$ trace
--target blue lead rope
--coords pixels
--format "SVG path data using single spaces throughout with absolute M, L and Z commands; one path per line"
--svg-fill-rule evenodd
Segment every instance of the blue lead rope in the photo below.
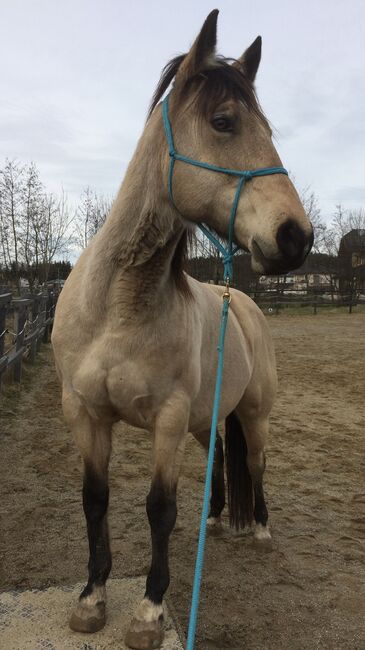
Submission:
M 204 561 L 204 556 L 207 520 L 209 512 L 209 506 L 215 450 L 216 438 L 218 423 L 224 362 L 224 346 L 226 329 L 228 317 L 230 299 L 229 293 L 224 296 L 219 336 L 218 351 L 218 362 L 215 387 L 214 401 L 211 425 L 209 450 L 208 456 L 202 510 L 194 577 L 188 633 L 186 650 L 193 650 L 194 646 L 201 585 L 202 572 Z
M 168 114 L 168 107 L 169 95 L 163 100 L 162 111 L 164 128 L 169 150 L 170 161 L 168 177 L 168 190 L 171 201 L 175 207 L 172 185 L 175 160 L 215 172 L 228 174 L 239 178 L 230 214 L 228 230 L 228 245 L 226 249 L 216 236 L 203 224 L 198 224 L 201 230 L 217 248 L 221 254 L 224 266 L 224 279 L 226 283 L 226 290 L 223 296 L 223 304 L 218 345 L 218 360 L 210 437 L 204 493 L 194 579 L 186 650 L 194 650 L 195 636 L 203 565 L 206 534 L 206 525 L 208 516 L 217 429 L 218 425 L 224 362 L 224 346 L 230 300 L 229 285 L 233 276 L 233 257 L 239 249 L 238 245 L 233 247 L 234 223 L 241 192 L 246 182 L 255 177 L 277 174 L 289 174 L 284 167 L 271 167 L 254 170 L 237 170 L 225 168 L 194 160 L 180 154 L 175 150 L 171 125 Z

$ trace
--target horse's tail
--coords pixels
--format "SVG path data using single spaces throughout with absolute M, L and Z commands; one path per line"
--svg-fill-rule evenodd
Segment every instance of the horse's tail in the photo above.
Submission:
M 248 469 L 247 460 L 247 444 L 241 424 L 236 414 L 233 411 L 226 419 L 226 428 L 225 447 L 228 493 L 228 501 L 230 525 L 238 530 L 246 525 L 251 523 L 253 519 L 253 493 L 252 480 Z

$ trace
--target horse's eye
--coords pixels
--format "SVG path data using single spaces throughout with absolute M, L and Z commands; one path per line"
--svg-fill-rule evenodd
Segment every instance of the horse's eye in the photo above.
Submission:
M 226 116 L 220 115 L 216 115 L 212 120 L 212 124 L 214 128 L 218 131 L 229 132 L 233 130 L 233 127 L 232 120 Z

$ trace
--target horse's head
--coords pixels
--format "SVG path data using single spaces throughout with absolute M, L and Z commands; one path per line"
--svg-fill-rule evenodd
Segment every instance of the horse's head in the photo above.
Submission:
M 258 104 L 253 85 L 261 56 L 261 38 L 257 38 L 238 60 L 230 61 L 217 57 L 215 53 L 217 10 L 208 16 L 198 37 L 187 55 L 178 57 L 167 66 L 155 95 L 154 106 L 174 77 L 174 82 L 169 101 L 169 115 L 176 152 L 194 160 L 233 170 L 254 170 L 271 167 L 281 167 L 282 163 L 272 141 L 270 127 Z M 286 272 L 301 265 L 313 243 L 313 230 L 293 185 L 286 174 L 278 174 L 256 177 L 245 183 L 239 199 L 234 226 L 234 239 L 238 245 L 251 251 L 253 269 L 267 274 Z M 174 205 L 186 220 L 197 223 L 203 222 L 223 237 L 227 237 L 229 220 L 239 178 L 233 175 L 217 172 L 176 161 L 172 180 Z M 164 142 L 163 165 L 167 185 L 169 159 L 167 143 Z

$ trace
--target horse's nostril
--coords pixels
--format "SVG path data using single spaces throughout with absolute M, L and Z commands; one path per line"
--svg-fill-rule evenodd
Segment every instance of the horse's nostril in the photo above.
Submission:
M 289 259 L 301 258 L 304 252 L 305 247 L 309 243 L 306 235 L 297 223 L 291 219 L 289 219 L 278 228 L 276 239 L 278 247 L 284 258 Z

